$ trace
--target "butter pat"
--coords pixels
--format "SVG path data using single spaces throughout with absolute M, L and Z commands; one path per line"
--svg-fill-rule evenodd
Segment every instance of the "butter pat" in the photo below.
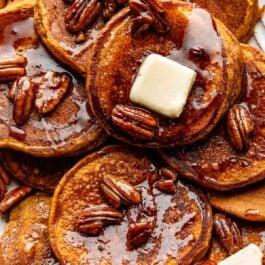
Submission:
M 220 265 L 262 265 L 262 259 L 263 255 L 259 247 L 254 244 L 251 244 L 239 251 L 233 255 L 224 260 L 217 264 Z
M 195 71 L 172 60 L 157 54 L 151 54 L 145 58 L 139 70 L 130 92 L 130 100 L 135 103 L 160 114 L 172 118 L 178 118 L 181 114 L 186 103 L 188 96 L 196 78 L 196 73 Z

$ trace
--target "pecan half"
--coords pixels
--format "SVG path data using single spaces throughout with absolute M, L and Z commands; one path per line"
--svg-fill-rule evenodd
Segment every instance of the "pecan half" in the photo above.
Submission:
M 103 1 L 103 7 L 102 16 L 104 20 L 109 20 L 114 14 L 118 7 L 118 2 L 115 0 L 107 0 Z
M 164 178 L 169 180 L 173 180 L 175 182 L 177 180 L 178 174 L 176 172 L 169 168 L 165 167 L 164 167 L 160 169 L 160 176 Z
M 237 224 L 229 218 L 222 214 L 215 214 L 214 219 L 214 228 L 217 235 L 218 235 L 222 245 L 228 251 L 229 255 L 231 255 L 241 249 L 243 245 L 241 233 Z
M 0 179 L 0 199 L 1 201 L 7 191 L 6 185 L 4 180 L 1 176 Z
M 94 236 L 96 235 L 102 230 L 103 226 L 116 224 L 120 224 L 123 218 L 123 213 L 120 212 L 110 207 L 99 205 L 101 206 L 97 206 L 89 208 L 83 211 L 76 221 L 76 225 L 79 232 Z
M 133 224 L 130 224 L 128 230 L 127 235 L 127 239 L 128 243 L 135 247 L 138 247 L 143 244 L 147 242 L 151 235 L 153 230 L 153 226 L 149 223 L 137 223 Z
M 139 204 L 141 201 L 141 195 L 139 191 L 132 185 L 128 182 L 126 181 L 113 176 L 107 175 L 106 175 L 102 177 L 101 181 L 100 186 L 104 195 L 109 202 L 116 208 L 118 208 L 123 204 L 129 205 L 134 204 Z
M 75 0 L 66 10 L 66 14 L 65 18 L 66 26 L 69 31 L 73 33 L 76 33 L 81 31 L 85 29 L 89 24 L 93 23 L 96 18 L 100 12 L 101 10 L 101 4 L 99 0 Z
M 227 120 L 227 133 L 233 146 L 236 150 L 241 151 L 245 149 L 247 150 L 250 146 L 250 137 L 254 129 L 254 127 L 249 113 L 247 109 L 241 105 L 234 105 L 230 110 L 228 113 Z
M 5 185 L 8 185 L 10 182 L 10 177 L 5 168 L 3 167 L 5 166 L 0 165 L 0 176 L 3 180 Z
M 164 10 L 162 6 L 158 1 L 154 0 L 129 0 L 129 6 L 132 12 L 136 17 L 132 20 L 133 24 L 132 32 L 135 33 L 146 29 L 150 26 L 157 32 L 161 34 L 167 33 L 170 29 L 170 27 L 169 23 L 164 17 Z
M 25 67 L 27 63 L 27 61 L 25 57 L 15 55 L 17 56 L 4 57 L 0 57 L 0 81 L 10 81 L 14 80 L 19 77 L 25 75 L 26 72 Z
M 3 199 L 0 203 L 0 213 L 4 213 L 11 208 L 16 204 L 25 198 L 32 190 L 32 188 L 27 186 L 21 186 L 14 189 L 5 195 Z
M 128 210 L 127 214 L 129 225 L 127 233 L 127 237 L 128 247 L 132 249 L 136 248 L 145 243 L 146 243 L 151 236 L 154 229 L 156 225 L 157 219 L 157 210 L 155 202 L 154 196 L 151 189 L 147 189 L 146 187 L 140 186 L 139 189 L 141 193 L 142 200 L 140 204 L 131 206 Z
M 158 171 L 156 170 L 153 172 L 149 172 L 147 176 L 149 186 L 153 186 L 154 182 L 155 184 L 156 182 L 159 178 Z
M 164 193 L 173 194 L 177 191 L 176 190 L 175 182 L 177 178 L 177 173 L 176 173 L 172 170 L 169 168 L 161 168 L 159 172 L 159 173 L 161 180 L 156 183 L 156 188 Z
M 13 84 L 10 90 L 8 97 L 13 103 L 14 104 L 13 109 L 13 118 L 16 124 L 20 125 L 24 123 L 25 123 L 29 116 L 32 108 L 35 97 L 35 89 L 30 77 L 23 76 L 23 77 L 18 78 Z
M 158 190 L 162 191 L 162 192 L 170 194 L 174 194 L 176 191 L 176 187 L 173 180 L 162 180 L 158 182 L 156 186 Z
M 61 73 L 50 71 L 48 71 L 44 76 L 40 82 L 39 88 L 37 89 L 36 93 L 35 106 L 39 113 L 44 114 L 46 114 L 52 111 L 60 102 L 66 93 L 68 89 L 72 83 L 72 79 L 70 75 L 66 73 Z
M 149 113 L 139 108 L 131 106 L 123 105 L 116 105 L 112 112 L 111 118 L 113 123 L 117 126 L 123 131 L 132 136 L 138 139 L 145 140 L 150 140 L 154 138 L 154 132 L 158 124 L 156 119 Z

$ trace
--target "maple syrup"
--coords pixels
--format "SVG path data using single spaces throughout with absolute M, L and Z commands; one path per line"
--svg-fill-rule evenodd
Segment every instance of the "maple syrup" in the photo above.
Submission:
M 190 4 L 182 2 L 173 3 L 169 1 L 163 1 L 164 12 L 163 16 L 170 26 L 169 32 L 162 34 L 157 33 L 152 26 L 136 35 L 132 32 L 134 18 L 129 9 L 119 13 L 100 35 L 95 47 L 90 65 L 90 74 L 88 91 L 93 112 L 100 121 L 105 130 L 110 134 L 121 141 L 135 145 L 152 148 L 162 148 L 190 144 L 206 136 L 214 127 L 236 98 L 241 89 L 241 76 L 232 82 L 233 71 L 240 71 L 244 68 L 241 60 L 234 60 L 233 64 L 228 64 L 228 58 L 235 58 L 241 54 L 238 43 L 231 39 L 231 43 L 235 44 L 234 48 L 229 47 L 230 35 L 222 29 L 221 25 L 217 25 L 215 20 L 207 11 Z M 141 106 L 136 106 L 129 98 L 131 88 L 143 60 L 152 52 L 166 57 L 194 70 L 197 74 L 195 82 L 180 117 L 174 119 L 162 116 L 153 111 L 148 111 L 157 121 L 157 126 L 152 131 L 152 137 L 147 139 L 136 134 L 132 137 L 124 128 L 121 119 L 120 124 L 113 123 L 112 117 L 115 106 L 120 105 L 137 107 L 141 111 L 147 111 Z M 161 84 L 161 93 L 163 93 L 163 84 Z M 104 71 L 104 75 L 98 74 Z
M 47 71 L 63 72 L 67 72 L 72 76 L 74 85 L 68 92 L 65 100 L 69 101 L 69 110 L 64 114 L 69 116 L 64 119 L 57 116 L 62 114 L 40 115 L 33 109 L 30 119 L 26 123 L 19 128 L 14 123 L 11 118 L 7 118 L 7 126 L 9 126 L 9 136 L 13 137 L 20 141 L 29 142 L 38 140 L 34 134 L 39 134 L 39 137 L 51 147 L 55 150 L 59 147 L 65 145 L 67 140 L 73 135 L 81 133 L 88 129 L 90 125 L 92 132 L 96 127 L 93 128 L 93 122 L 86 108 L 86 98 L 83 89 L 83 80 L 69 72 L 67 69 L 58 64 L 46 49 L 41 42 L 34 29 L 34 21 L 33 17 L 28 17 L 17 22 L 11 23 L 4 27 L 1 33 L 0 44 L 0 53 L 5 56 L 18 54 L 27 58 L 26 73 L 32 79 L 34 83 L 38 83 Z M 8 102 L 9 108 L 10 112 L 12 108 L 11 102 Z M 10 90 L 6 87 L 5 94 Z M 27 134 L 27 131 L 31 131 L 31 135 Z M 23 131 L 23 137 L 19 134 Z M 9 115 L 12 117 L 12 111 Z M 56 108 L 60 109 L 60 106 Z

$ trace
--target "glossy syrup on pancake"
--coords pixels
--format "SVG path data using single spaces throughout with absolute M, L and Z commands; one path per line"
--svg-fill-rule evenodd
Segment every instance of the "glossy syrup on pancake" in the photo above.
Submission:
M 94 119 L 90 115 L 87 109 L 86 98 L 81 79 L 72 75 L 73 84 L 60 104 L 48 115 L 41 115 L 33 108 L 29 120 L 23 125 L 18 127 L 14 122 L 12 118 L 12 105 L 7 98 L 9 90 L 6 83 L 1 85 L 1 95 L 2 107 L 0 117 L 1 121 L 1 128 L 0 143 L 5 146 L 21 150 L 25 152 L 42 156 L 57 156 L 87 148 L 87 150 L 95 147 L 99 144 L 104 141 L 104 135 Z M 9 21 L 7 25 L 3 26 L 0 35 L 0 50 L 3 56 L 24 55 L 27 59 L 26 72 L 34 82 L 38 83 L 47 71 L 64 72 L 68 72 L 67 69 L 58 64 L 46 50 L 35 33 L 33 17 L 27 15 L 24 17 L 15 19 L 14 16 Z M 3 14 L 0 18 L 6 19 Z
M 128 143 L 151 148 L 181 145 L 193 142 L 203 137 L 211 131 L 224 113 L 234 102 L 241 90 L 241 78 L 237 76 L 242 72 L 242 63 L 241 54 L 236 40 L 229 32 L 206 11 L 181 2 L 164 1 L 163 5 L 165 16 L 171 28 L 168 33 L 161 35 L 151 30 L 145 32 L 138 37 L 132 34 L 132 18 L 129 8 L 124 9 L 113 18 L 100 33 L 96 40 L 89 67 L 87 82 L 87 90 L 93 112 L 100 123 L 109 134 L 122 141 Z M 113 123 L 111 118 L 112 112 L 116 105 L 135 106 L 129 99 L 130 90 L 136 74 L 142 61 L 149 53 L 155 53 L 163 55 L 195 70 L 198 74 L 194 85 L 181 116 L 177 119 L 169 119 L 147 110 L 157 121 L 157 125 L 154 129 L 154 135 L 151 139 L 143 140 L 131 136 L 129 131 L 125 132 Z M 161 83 L 161 93 L 163 93 L 163 87 Z
M 264 76 L 265 64 L 264 54 L 251 46 L 242 45 L 242 49 L 245 57 L 245 70 L 246 84 L 244 92 L 239 102 L 243 107 L 249 111 L 254 125 L 254 129 L 249 149 L 241 151 L 237 151 L 233 146 L 226 132 L 226 118 L 222 121 L 211 135 L 204 140 L 191 146 L 187 146 L 181 149 L 174 149 L 162 150 L 161 153 L 166 161 L 183 175 L 196 181 L 200 184 L 216 190 L 229 190 L 245 186 L 265 178 L 264 169 L 265 165 L 264 160 L 264 91 L 265 80 Z
M 139 150 L 121 146 L 109 146 L 87 156 L 67 172 L 57 187 L 53 199 L 49 222 L 49 233 L 51 245 L 61 264 L 142 264 L 192 264 L 196 260 L 200 260 L 204 255 L 209 245 L 212 223 L 211 212 L 205 196 L 197 189 L 188 184 L 178 180 L 174 184 L 176 188 L 175 194 L 167 194 L 158 190 L 154 185 L 150 183 L 150 179 L 159 180 L 158 174 L 159 169 L 146 154 Z M 117 209 L 123 212 L 124 217 L 120 224 L 105 226 L 102 232 L 93 236 L 78 232 L 75 220 L 80 217 L 84 211 L 105 205 L 112 207 L 99 186 L 101 182 L 106 175 L 115 177 L 131 184 L 141 193 L 142 202 L 138 205 L 128 205 Z M 153 220 L 154 224 L 152 232 L 146 243 L 138 245 L 132 248 L 128 236 L 129 225 L 138 219 L 138 215 L 145 220 Z
M 36 28 L 40 36 L 48 48 L 60 59 L 68 65 L 75 70 L 84 75 L 85 71 L 85 65 L 94 40 L 97 35 L 99 30 L 104 23 L 102 19 L 98 19 L 91 28 L 87 31 L 89 37 L 88 40 L 83 43 L 79 44 L 75 43 L 75 36 L 68 32 L 65 26 L 65 20 L 64 22 L 66 4 L 61 0 L 57 0 L 53 1 L 47 0 L 42 1 L 38 1 L 35 10 L 35 20 Z
M 77 43 L 77 35 L 71 32 L 67 28 L 65 18 L 67 15 L 67 10 L 71 10 L 71 5 L 66 5 L 67 2 L 75 5 L 74 1 L 50 0 L 38 0 L 34 11 L 35 23 L 36 29 L 45 45 L 58 59 L 82 75 L 86 77 L 86 69 L 87 61 L 89 56 L 95 39 L 100 31 L 106 23 L 106 19 L 103 19 L 103 12 L 106 4 L 109 5 L 110 10 L 114 5 L 115 7 L 113 11 L 117 12 L 124 4 L 124 1 L 118 1 L 100 3 L 101 1 L 94 1 L 93 3 L 102 4 L 101 10 L 90 24 L 82 31 L 85 36 L 85 39 L 83 43 Z M 86 3 L 82 6 L 86 9 L 90 2 L 83 1 Z
M 196 3 L 199 6 L 206 9 L 213 15 L 222 21 L 226 26 L 237 38 L 241 42 L 247 42 L 253 33 L 254 26 L 256 22 L 259 17 L 259 9 L 257 0 L 232 0 L 234 1 L 224 0 L 209 1 L 203 0 L 191 0 L 190 2 Z
M 61 72 L 65 70 L 55 61 L 40 42 L 40 41 L 34 30 L 34 21 L 32 16 L 24 20 L 14 23 L 5 27 L 2 33 L 2 38 L 1 47 L 3 44 L 3 50 L 0 51 L 7 55 L 21 54 L 27 58 L 27 65 L 26 67 L 27 75 L 34 77 L 33 80 L 38 80 L 42 74 L 49 70 Z M 61 130 L 56 132 L 55 134 L 49 135 L 50 142 L 56 146 L 56 141 L 61 141 L 63 145 L 64 140 L 71 135 L 73 131 L 79 132 L 82 128 L 81 123 L 85 124 L 89 122 L 90 118 L 86 110 L 86 102 L 82 101 L 77 98 L 74 98 L 74 102 L 79 108 L 79 110 L 69 122 L 73 126 L 72 130 Z M 38 120 L 31 121 L 36 128 L 44 128 L 52 132 L 58 129 L 58 124 L 51 124 L 46 117 L 42 117 Z M 75 86 L 78 86 L 78 81 L 74 78 Z M 76 93 L 71 91 L 74 95 Z M 26 46 L 28 41 L 28 47 Z M 65 125 L 61 128 L 65 127 Z

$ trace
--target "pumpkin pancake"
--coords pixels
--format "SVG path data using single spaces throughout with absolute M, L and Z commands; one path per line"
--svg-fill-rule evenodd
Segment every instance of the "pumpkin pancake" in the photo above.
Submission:
M 102 16 L 102 9 L 92 23 L 88 25 L 82 33 L 85 32 L 86 36 L 85 37 L 86 40 L 81 43 L 78 42 L 78 31 L 74 34 L 67 29 L 65 18 L 69 12 L 69 6 L 65 2 L 78 2 L 78 0 L 74 1 L 50 0 L 38 0 L 35 10 L 35 26 L 42 40 L 50 51 L 60 60 L 79 73 L 84 76 L 86 75 L 86 70 L 87 60 L 95 39 L 99 30 L 106 24 Z M 88 7 L 90 5 L 89 1 L 82 0 L 78 3 L 82 3 Z M 118 2 L 125 2 L 123 1 L 117 1 L 109 1 L 109 3 L 113 2 L 115 6 L 119 6 Z M 90 1 L 96 3 L 100 3 L 100 1 Z
M 199 6 L 208 10 L 213 15 L 222 21 L 232 32 L 237 38 L 240 42 L 247 42 L 250 37 L 252 36 L 255 23 L 259 17 L 259 11 L 258 0 L 232 0 L 234 1 L 226 0 L 218 0 L 214 1 L 200 0 L 192 0 L 191 2 L 198 4 Z
M 35 20 L 36 28 L 46 46 L 56 57 L 83 75 L 86 75 L 86 63 L 90 53 L 94 40 L 97 35 L 99 30 L 104 26 L 105 22 L 100 15 L 86 30 L 88 33 L 87 41 L 80 43 L 76 43 L 76 35 L 71 34 L 67 29 L 65 24 L 66 8 L 68 5 L 61 0 L 38 0 L 35 12 Z M 253 28 L 258 16 L 258 0 L 238 0 L 234 1 L 222 0 L 209 1 L 201 0 L 188 1 L 191 2 L 196 3 L 200 6 L 207 9 L 211 13 L 223 22 L 235 35 L 240 41 L 246 42 L 253 32 Z M 115 1 L 118 2 L 127 2 L 125 1 Z M 87 6 L 90 3 L 86 2 Z
M 21 152 L 14 151 L 10 149 L 2 149 L 1 152 L 4 166 L 12 176 L 21 181 L 25 184 L 39 190 L 49 194 L 53 193 L 62 176 L 80 159 L 80 156 L 76 157 L 52 158 L 48 158 L 34 157 Z
M 252 221 L 265 221 L 265 182 L 255 184 L 254 186 L 247 187 L 244 189 L 231 192 L 227 193 L 210 192 L 209 196 L 209 200 L 212 206 L 217 209 L 228 214 L 232 215 L 245 220 Z
M 30 264 L 47 265 L 58 264 L 53 256 L 48 239 L 48 217 L 51 200 L 51 198 L 43 194 L 37 194 L 27 198 L 14 208 L 11 212 L 5 233 L 2 236 L 0 240 L 0 265 L 26 265 Z
M 246 65 L 245 64 L 246 78 L 246 88 L 239 105 L 236 106 L 238 111 L 238 106 L 245 114 L 249 113 L 252 123 L 253 130 L 252 135 L 248 135 L 237 137 L 236 131 L 228 137 L 227 130 L 228 123 L 225 118 L 214 132 L 202 142 L 187 147 L 161 151 L 163 158 L 176 170 L 183 175 L 194 180 L 200 184 L 216 190 L 229 190 L 247 185 L 256 182 L 265 178 L 265 167 L 264 150 L 265 144 L 264 140 L 265 90 L 265 78 L 264 74 L 265 70 L 265 54 L 258 50 L 250 46 L 242 45 L 242 49 L 244 53 Z M 243 144 L 247 144 L 244 150 L 240 151 L 235 150 Z
M 159 264 L 192 264 L 203 257 L 208 248 L 211 234 L 212 224 L 211 210 L 205 196 L 198 190 L 180 180 L 176 181 L 174 172 L 167 168 L 158 168 L 142 151 L 122 146 L 108 146 L 99 151 L 89 155 L 82 160 L 68 172 L 64 176 L 57 187 L 53 198 L 49 220 L 49 236 L 51 245 L 61 264 Z
M 58 156 L 65 155 L 77 152 L 81 150 L 90 150 L 101 144 L 106 139 L 105 135 L 100 128 L 95 120 L 89 113 L 87 109 L 87 100 L 83 85 L 83 81 L 74 76 L 71 76 L 68 71 L 57 63 L 44 48 L 34 30 L 33 17 L 33 6 L 27 3 L 16 3 L 11 10 L 8 6 L 0 11 L 0 52 L 1 76 L 0 87 L 1 91 L 0 100 L 0 146 L 19 150 L 33 155 L 42 156 Z M 27 101 L 23 101 L 23 93 L 30 93 L 31 90 L 32 94 L 27 94 Z M 16 79 L 17 74 L 20 77 L 12 84 L 12 79 Z M 15 93 L 11 95 L 12 88 L 16 89 Z M 28 115 L 27 119 L 23 119 L 25 115 L 28 110 Z M 24 87 L 28 88 L 27 92 L 23 92 Z M 11 77 L 7 74 L 14 74 Z M 26 76 L 21 76 L 26 72 Z M 56 88 L 56 82 L 59 82 Z M 12 61 L 13 65 L 9 65 Z
M 177 1 L 164 1 L 159 3 L 164 13 L 165 26 L 168 31 L 160 34 L 154 29 L 148 29 L 135 35 L 135 22 L 140 20 L 141 16 L 136 19 L 129 8 L 125 8 L 112 18 L 96 38 L 88 70 L 87 83 L 87 89 L 92 110 L 97 119 L 108 134 L 124 142 L 143 147 L 154 148 L 182 145 L 194 142 L 206 136 L 235 101 L 241 90 L 242 57 L 238 42 L 219 20 L 215 19 L 206 11 L 191 4 Z M 142 61 L 151 53 L 159 54 L 191 68 L 197 72 L 197 77 L 180 118 L 169 118 L 143 108 L 131 102 L 129 96 L 133 81 Z M 161 83 L 161 94 L 164 89 Z

